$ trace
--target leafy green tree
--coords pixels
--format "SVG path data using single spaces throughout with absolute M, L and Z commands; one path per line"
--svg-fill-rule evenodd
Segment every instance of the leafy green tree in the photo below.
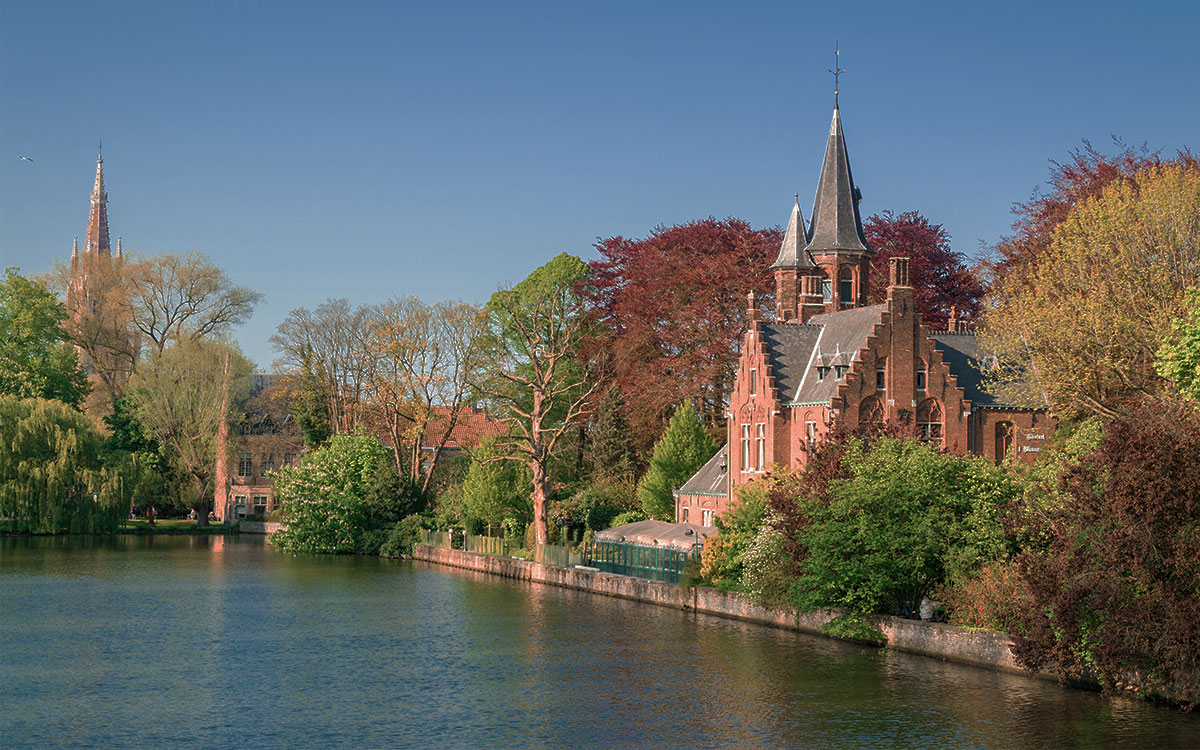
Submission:
M 102 419 L 110 432 L 103 445 L 102 455 L 104 464 L 117 470 L 122 475 L 125 491 L 134 506 L 148 507 L 152 505 L 160 510 L 172 511 L 184 508 L 177 487 L 180 478 L 172 469 L 157 441 L 147 436 L 137 418 L 135 404 L 123 394 L 112 403 L 113 411 Z
M 705 430 L 702 422 L 690 403 L 684 401 L 675 411 L 663 436 L 654 447 L 649 467 L 638 488 L 638 494 L 644 511 L 649 517 L 669 521 L 674 519 L 674 490 L 678 489 L 716 453 L 717 447 Z
M 515 519 L 523 526 L 532 519 L 532 511 L 528 489 L 531 481 L 529 469 L 522 462 L 499 459 L 504 453 L 504 448 L 496 438 L 487 438 L 472 454 L 472 461 L 458 492 L 465 516 L 483 524 L 501 525 L 507 517 Z
M 1192 288 L 1186 292 L 1184 300 L 1184 315 L 1172 323 L 1169 334 L 1157 354 L 1157 371 L 1162 377 L 1170 379 L 1181 394 L 1200 407 L 1200 288 Z
M 302 347 L 299 356 L 299 365 L 297 373 L 286 377 L 286 381 L 291 393 L 291 403 L 292 413 L 306 446 L 310 449 L 318 447 L 333 434 L 333 430 L 328 405 L 330 401 L 326 379 L 320 372 L 320 363 L 315 361 L 310 347 Z
M 367 497 L 380 466 L 392 463 L 389 451 L 374 437 L 361 434 L 334 435 L 321 447 L 306 454 L 299 465 L 281 468 L 276 474 L 275 489 L 281 501 L 285 527 L 270 537 L 272 544 L 286 551 L 317 553 L 356 553 L 364 550 L 364 538 L 375 526 Z
M 949 576 L 967 576 L 985 562 L 1002 557 L 1008 552 L 999 517 L 1001 509 L 1016 497 L 1019 489 L 1003 470 L 980 458 L 964 458 L 941 453 L 925 443 L 886 436 L 871 444 L 851 437 L 842 456 L 846 477 L 832 480 L 827 495 L 799 499 L 809 520 L 800 537 L 802 555 L 798 561 L 797 604 L 807 609 L 836 606 L 863 613 L 915 611 L 924 596 Z
M 5 517 L 15 531 L 42 533 L 109 533 L 115 530 L 129 509 L 118 473 L 103 467 L 101 459 L 103 438 L 85 415 L 60 401 L 36 398 L 24 399 L 5 395 L 0 397 L 0 486 L 0 517 Z
M 581 291 L 588 278 L 588 267 L 576 257 L 562 252 L 513 287 L 495 292 L 486 307 L 489 317 L 484 349 L 494 365 L 477 380 L 476 389 L 492 401 L 511 426 L 509 434 L 500 441 L 504 452 L 491 460 L 519 460 L 529 468 L 532 486 L 530 495 L 536 543 L 544 544 L 549 541 L 548 515 L 552 491 L 551 463 L 564 437 L 585 415 L 587 402 L 596 385 L 579 357 L 580 348 L 595 326 Z
M 230 416 L 223 411 L 223 403 L 237 403 L 248 388 L 248 379 L 252 366 L 235 348 L 212 341 L 184 339 L 160 352 L 152 353 L 149 360 L 134 371 L 126 391 L 145 434 L 158 442 L 172 470 L 186 479 L 178 485 L 187 506 L 195 510 L 200 525 L 205 525 L 214 496 L 219 427 Z
M 7 268 L 0 284 L 0 394 L 27 397 L 55 399 L 77 407 L 90 390 L 87 378 L 62 326 L 67 316 L 65 308 L 44 285 L 29 280 L 18 274 L 16 268 Z

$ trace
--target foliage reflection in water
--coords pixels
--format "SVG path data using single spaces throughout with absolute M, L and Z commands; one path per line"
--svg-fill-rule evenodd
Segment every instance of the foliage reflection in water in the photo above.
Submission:
M 276 552 L 254 537 L 0 538 L 0 736 L 5 747 L 79 746 L 434 747 L 1188 747 L 1200 736 L 1199 718 L 1136 702 L 1116 702 L 1038 681 L 663 608 L 415 563 L 356 557 L 295 557 Z

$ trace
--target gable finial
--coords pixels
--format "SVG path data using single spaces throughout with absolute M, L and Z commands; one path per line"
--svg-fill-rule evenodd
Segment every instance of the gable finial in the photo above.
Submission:
M 835 81 L 835 109 L 839 108 L 838 107 L 839 81 L 840 74 L 847 71 L 839 67 L 840 57 L 840 43 L 835 40 L 835 68 L 826 70 L 834 75 Z
M 99 139 L 98 140 L 98 158 L 102 158 L 102 138 L 101 138 Z

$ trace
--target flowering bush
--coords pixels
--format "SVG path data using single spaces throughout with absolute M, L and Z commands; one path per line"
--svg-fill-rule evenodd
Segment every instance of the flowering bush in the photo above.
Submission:
M 275 488 L 281 500 L 285 526 L 269 538 L 272 544 L 286 551 L 320 553 L 353 553 L 362 551 L 363 535 L 373 526 L 365 498 L 369 483 L 380 466 L 392 460 L 387 451 L 376 438 L 364 435 L 339 435 L 332 438 L 322 447 L 306 455 L 299 465 L 281 468 L 275 475 Z

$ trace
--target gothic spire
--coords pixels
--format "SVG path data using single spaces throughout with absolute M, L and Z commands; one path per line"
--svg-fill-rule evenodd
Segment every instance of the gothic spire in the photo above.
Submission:
M 812 268 L 816 265 L 805 249 L 808 243 L 804 221 L 797 194 L 781 247 L 777 258 L 771 268 Z
M 853 181 L 840 116 L 840 109 L 835 104 L 824 160 L 814 203 L 809 243 L 807 249 L 812 254 L 845 251 L 853 253 L 873 253 L 864 235 L 858 205 L 861 195 Z
M 91 204 L 84 251 L 85 255 L 94 257 L 99 256 L 110 257 L 110 241 L 107 211 L 107 195 L 104 187 L 102 154 L 98 154 L 96 176 L 90 200 Z

